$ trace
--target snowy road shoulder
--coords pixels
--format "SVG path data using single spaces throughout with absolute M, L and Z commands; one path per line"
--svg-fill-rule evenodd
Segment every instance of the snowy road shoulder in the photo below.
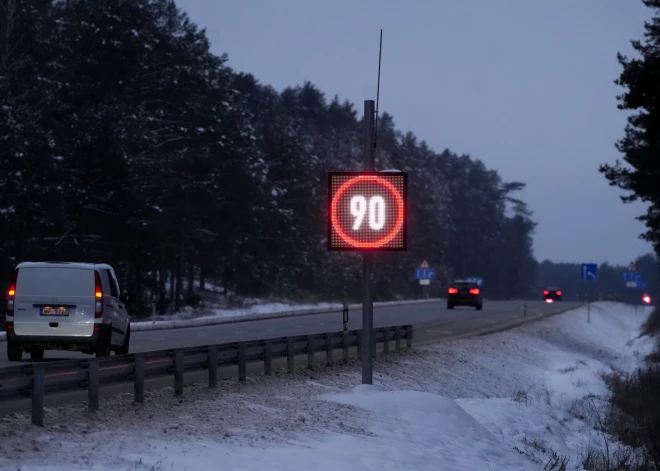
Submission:
M 68 471 L 76 469 L 115 470 L 216 470 L 219 462 L 226 469 L 262 470 L 440 470 L 541 469 L 551 459 L 569 459 L 568 469 L 579 469 L 583 454 L 607 441 L 614 451 L 614 441 L 593 428 L 607 392 L 600 374 L 616 369 L 623 371 L 633 369 L 653 346 L 647 338 L 638 339 L 638 329 L 649 311 L 603 304 L 592 306 L 590 323 L 584 310 L 576 310 L 504 333 L 445 343 L 379 357 L 375 365 L 375 387 L 358 386 L 361 373 L 356 363 L 311 371 L 299 370 L 293 378 L 280 371 L 273 377 L 256 376 L 244 384 L 226 379 L 215 392 L 200 384 L 186 388 L 183 398 L 174 397 L 171 389 L 150 392 L 144 405 L 135 405 L 130 394 L 102 402 L 100 414 L 88 415 L 85 404 L 46 411 L 46 428 L 30 427 L 28 415 L 18 414 L 0 419 L 0 469 Z

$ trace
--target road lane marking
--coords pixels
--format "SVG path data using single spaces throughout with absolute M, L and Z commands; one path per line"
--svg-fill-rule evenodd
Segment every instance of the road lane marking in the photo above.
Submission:
M 426 332 L 438 333 L 443 334 L 453 334 L 453 331 L 443 330 L 430 329 L 426 329 Z
M 155 341 L 161 341 L 166 339 L 164 338 L 153 338 L 150 340 Z

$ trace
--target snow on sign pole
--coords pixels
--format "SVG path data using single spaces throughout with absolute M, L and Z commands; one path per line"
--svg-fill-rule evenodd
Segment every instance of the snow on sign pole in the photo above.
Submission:
M 364 172 L 330 172 L 328 178 L 328 250 L 337 251 L 354 251 L 363 253 L 363 281 L 364 285 L 362 329 L 362 384 L 373 384 L 373 309 L 372 276 L 373 252 L 384 251 L 407 251 L 407 173 L 395 171 L 374 172 L 375 142 L 375 109 L 373 100 L 365 100 L 365 137 Z

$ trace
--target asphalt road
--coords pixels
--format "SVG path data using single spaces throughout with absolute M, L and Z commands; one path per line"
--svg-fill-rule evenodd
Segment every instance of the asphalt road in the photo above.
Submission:
M 438 339 L 465 336 L 488 329 L 502 327 L 524 318 L 522 307 L 527 304 L 527 318 L 562 311 L 581 305 L 574 302 L 562 302 L 547 304 L 540 301 L 484 301 L 483 311 L 478 311 L 473 308 L 459 307 L 449 311 L 443 301 L 396 306 L 378 306 L 374 308 L 374 327 L 412 324 L 415 328 L 414 338 L 426 339 Z M 132 332 L 130 349 L 133 353 L 156 350 L 223 343 L 338 331 L 343 330 L 342 313 L 333 313 L 250 321 L 220 325 L 137 332 Z M 69 352 L 47 351 L 44 361 L 80 358 L 90 358 L 90 355 Z M 351 310 L 349 314 L 348 329 L 361 329 L 361 310 Z M 0 367 L 19 364 L 7 360 L 5 343 L 0 343 Z M 29 356 L 25 354 L 22 364 L 30 364 Z

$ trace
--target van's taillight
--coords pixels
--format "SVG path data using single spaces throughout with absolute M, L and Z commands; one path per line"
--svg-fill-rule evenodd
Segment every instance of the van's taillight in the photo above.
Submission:
M 449 288 L 448 291 L 449 294 L 457 294 L 459 289 L 451 287 L 453 288 Z
M 101 318 L 103 314 L 103 293 L 101 279 L 99 271 L 95 271 L 95 318 Z
M 549 295 L 549 291 L 547 290 L 545 290 L 544 293 L 544 295 Z
M 559 296 L 563 295 L 562 294 L 562 291 L 560 290 L 555 293 Z
M 478 288 L 472 288 L 474 289 L 470 289 L 469 292 L 470 294 L 477 295 L 481 292 L 480 291 Z
M 14 317 L 14 305 L 16 290 L 16 286 L 18 273 L 18 269 L 15 269 L 12 278 L 8 291 L 7 303 L 6 316 L 9 317 Z

